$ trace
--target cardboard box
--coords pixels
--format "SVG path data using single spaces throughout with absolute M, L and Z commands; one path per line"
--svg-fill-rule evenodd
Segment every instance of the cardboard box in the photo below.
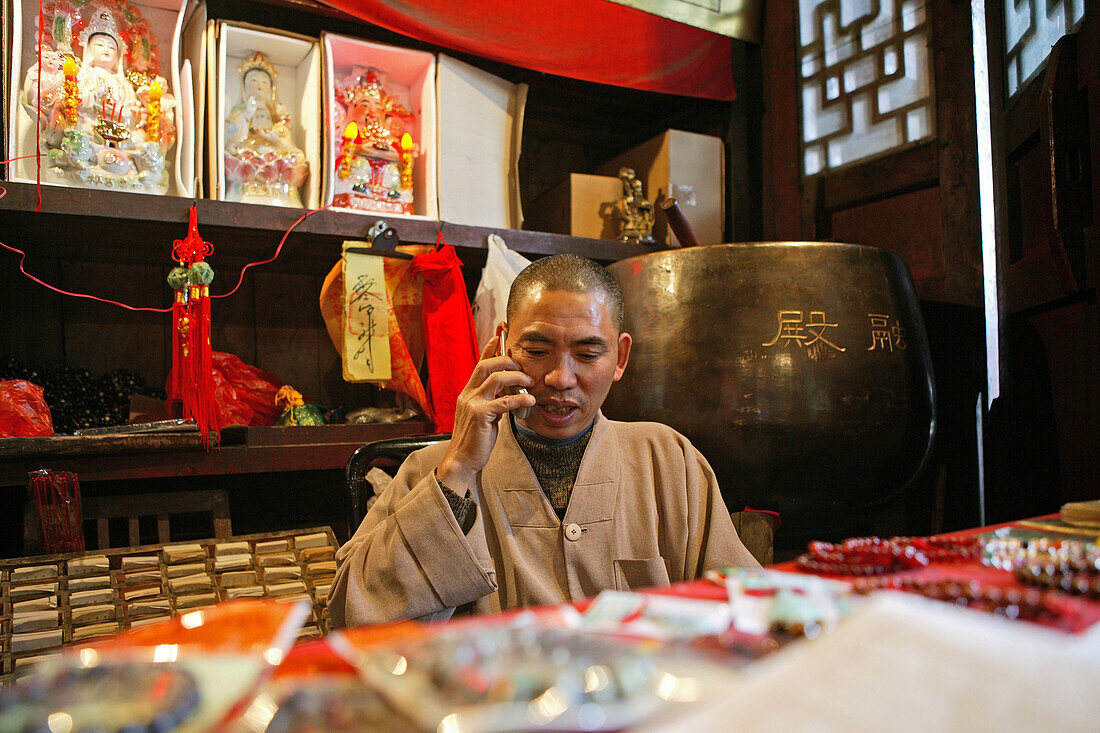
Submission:
M 724 145 L 720 138 L 670 129 L 661 135 L 623 153 L 597 168 L 596 173 L 616 177 L 621 167 L 632 167 L 643 184 L 645 198 L 655 202 L 660 192 L 677 199 L 681 209 L 692 227 L 700 243 L 705 245 L 722 243 L 725 201 L 724 182 Z M 669 246 L 676 239 L 668 230 L 666 218 L 659 214 L 654 225 L 654 237 L 658 246 Z
M 618 177 L 573 173 L 570 177 L 532 202 L 527 213 L 526 229 L 598 239 L 616 239 L 617 227 L 608 210 L 622 195 L 622 184 Z
M 524 221 L 519 192 L 518 170 L 527 85 L 513 83 L 441 53 L 437 62 L 438 157 L 439 218 L 450 223 L 499 228 L 520 229 Z
M 216 22 L 208 19 L 206 0 L 186 0 L 180 32 L 180 52 L 181 56 L 180 81 L 181 89 L 187 91 L 188 107 L 187 112 L 191 123 L 186 129 L 180 131 L 180 145 L 186 143 L 191 157 L 186 160 L 181 159 L 178 171 L 181 186 L 189 190 L 189 196 L 206 197 L 215 186 L 206 184 L 204 167 L 209 157 L 209 146 L 205 140 L 207 115 L 207 59 L 213 57 L 214 40 L 216 33 Z

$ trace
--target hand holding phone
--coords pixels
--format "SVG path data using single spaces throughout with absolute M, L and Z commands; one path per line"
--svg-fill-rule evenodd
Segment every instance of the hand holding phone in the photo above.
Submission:
M 483 347 L 467 385 L 457 397 L 452 436 L 445 454 L 435 470 L 437 478 L 459 493 L 476 490 L 478 484 L 477 475 L 487 464 L 497 439 L 503 404 L 511 404 L 520 400 L 503 399 L 507 395 L 530 394 L 518 386 L 506 386 L 528 383 L 528 379 L 517 365 L 510 363 L 504 366 L 497 356 L 507 356 L 506 335 L 502 329 L 495 344 L 490 339 Z M 519 407 L 512 410 L 519 419 L 526 419 L 531 408 Z
M 517 419 L 527 419 L 530 411 L 530 407 L 519 407 L 511 410 Z M 502 331 L 499 337 L 499 356 L 507 356 L 505 344 L 506 338 L 506 334 Z M 525 388 L 519 387 L 514 389 L 516 394 L 529 394 Z

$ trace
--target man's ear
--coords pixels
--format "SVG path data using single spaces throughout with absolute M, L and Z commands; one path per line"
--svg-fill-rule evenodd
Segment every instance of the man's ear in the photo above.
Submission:
M 617 365 L 613 381 L 619 381 L 624 372 L 628 362 L 632 338 L 629 333 L 624 332 L 619 335 L 617 351 Z

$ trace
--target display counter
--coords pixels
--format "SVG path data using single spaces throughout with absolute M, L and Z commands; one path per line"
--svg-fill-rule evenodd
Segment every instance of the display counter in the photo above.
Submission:
M 210 681 L 198 678 L 194 720 L 219 720 L 217 730 L 300 730 L 306 722 L 327 730 L 342 729 L 340 721 L 369 721 L 371 730 L 719 730 L 735 721 L 751 730 L 989 730 L 1022 729 L 1094 730 L 1100 703 L 1091 692 L 1100 678 L 1100 594 L 1083 587 L 1071 594 L 1023 584 L 1008 566 L 1064 562 L 1075 551 L 1096 559 L 1095 534 L 1065 526 L 1054 516 L 955 533 L 944 540 L 976 549 L 963 558 L 944 555 L 919 568 L 857 579 L 855 587 L 890 586 L 912 591 L 853 593 L 845 579 L 802 573 L 793 561 L 757 571 L 720 570 L 696 581 L 640 593 L 605 592 L 584 602 L 427 624 L 407 622 L 359 628 L 310 639 L 328 611 L 312 596 L 292 613 L 274 599 L 224 602 L 184 610 L 181 615 L 81 647 L 41 665 L 16 665 L 48 690 L 58 670 L 72 678 L 97 665 L 115 675 L 124 648 L 128 665 L 157 649 L 185 675 L 199 675 L 214 655 L 262 661 L 252 684 L 232 695 L 210 693 Z M 810 603 L 781 621 L 755 627 L 763 608 L 790 592 Z M 4 568 L 6 596 L 19 589 L 35 558 Z M 213 544 L 206 559 L 210 584 L 219 589 L 216 562 L 232 548 Z M 271 537 L 243 541 L 251 554 L 270 551 Z M 160 547 L 168 569 L 178 553 Z M 165 730 L 202 730 L 184 723 Z
M 41 438 L 12 438 L 0 442 L 0 486 L 26 486 L 28 472 L 47 465 L 53 470 L 78 472 L 82 481 L 115 481 L 133 479 L 152 479 L 180 476 L 201 476 L 329 469 L 343 469 L 355 448 L 369 442 L 430 432 L 430 425 L 421 420 L 384 425 L 380 424 L 260 427 L 231 426 L 223 431 L 218 446 L 205 452 L 198 432 L 172 434 L 81 436 L 57 436 Z

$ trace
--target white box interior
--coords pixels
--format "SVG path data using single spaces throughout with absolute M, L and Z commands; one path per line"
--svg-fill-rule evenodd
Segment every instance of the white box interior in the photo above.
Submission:
M 169 84 L 169 90 L 176 98 L 176 140 L 173 148 L 168 151 L 167 158 L 173 166 L 169 180 L 168 195 L 194 196 L 193 186 L 189 186 L 184 176 L 190 172 L 193 180 L 194 145 L 192 112 L 194 105 L 191 86 L 181 82 L 181 27 L 188 0 L 145 0 L 130 3 L 147 22 L 158 43 L 160 55 L 159 72 Z M 25 75 L 37 61 L 35 46 L 38 3 L 30 0 L 11 0 L 12 62 L 9 82 L 8 131 L 8 159 L 31 156 L 8 164 L 8 180 L 33 183 L 36 179 L 36 164 L 33 157 L 36 144 L 35 121 L 20 102 Z M 22 8 L 25 1 L 30 12 Z M 42 184 L 57 185 L 49 183 L 43 178 Z
M 204 151 L 204 138 L 206 114 L 207 69 L 208 57 L 206 53 L 207 13 L 206 3 L 202 0 L 188 0 L 181 18 L 180 49 L 182 59 L 180 75 L 182 86 L 190 88 L 192 104 L 188 134 L 192 155 L 187 163 L 182 162 L 178 169 L 182 182 L 189 186 L 191 192 L 189 196 L 204 197 L 204 184 L 202 166 Z
M 325 32 L 322 36 L 325 72 L 324 102 L 326 119 L 324 203 L 329 205 L 333 201 L 337 141 L 342 139 L 343 127 L 339 108 L 334 99 L 336 79 L 350 74 L 355 67 L 376 68 L 384 74 L 388 92 L 406 104 L 415 117 L 409 131 L 420 148 L 413 172 L 414 218 L 436 219 L 439 215 L 436 174 L 437 160 L 436 142 L 435 57 L 429 53 L 378 44 Z M 337 210 L 377 216 L 384 215 L 374 212 L 336 207 Z
M 518 169 L 527 86 L 513 83 L 441 53 L 437 65 L 438 133 L 439 168 L 438 177 L 440 219 L 451 223 L 499 228 L 520 229 L 523 221 L 519 192 Z
M 291 112 L 291 139 L 301 147 L 309 162 L 309 175 L 301 190 L 301 198 L 306 208 L 317 208 L 320 195 L 321 162 L 319 153 L 321 145 L 320 82 L 320 55 L 316 42 L 309 38 L 266 30 L 244 24 L 221 22 L 218 28 L 217 96 L 213 107 L 216 111 L 216 134 L 210 136 L 216 142 L 216 152 L 210 163 L 217 172 L 216 198 L 224 200 L 226 196 L 225 167 L 223 161 L 226 139 L 225 122 L 228 112 L 241 98 L 241 79 L 236 67 L 256 51 L 264 53 L 279 74 L 275 82 L 279 99 Z

